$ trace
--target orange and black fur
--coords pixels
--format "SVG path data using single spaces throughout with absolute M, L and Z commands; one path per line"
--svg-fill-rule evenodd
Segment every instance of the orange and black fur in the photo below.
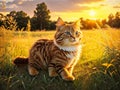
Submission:
M 21 58 L 19 57 L 14 60 L 15 65 L 23 63 L 28 63 L 28 70 L 30 75 L 34 75 L 32 76 L 39 74 L 38 69 L 42 69 L 43 70 L 48 69 L 49 75 L 51 77 L 53 77 L 59 75 L 63 78 L 61 79 L 63 79 L 67 81 L 73 81 L 75 79 L 73 75 L 72 76 L 73 69 L 79 59 L 79 58 L 81 51 L 81 46 L 80 42 L 82 34 L 80 30 L 80 21 L 78 21 L 72 24 L 68 24 L 64 23 L 64 21 L 60 18 L 58 18 L 56 25 L 56 32 L 54 38 L 54 40 L 41 39 L 36 42 L 35 43 L 30 50 L 28 58 Z

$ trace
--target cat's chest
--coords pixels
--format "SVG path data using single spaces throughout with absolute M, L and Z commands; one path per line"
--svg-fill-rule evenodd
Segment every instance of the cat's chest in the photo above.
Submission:
M 66 54 L 67 60 L 67 65 L 68 67 L 75 62 L 77 62 L 80 56 L 80 52 L 78 51 L 79 52 L 72 53 L 68 53 Z
M 67 53 L 65 54 L 67 58 L 71 60 L 76 59 L 78 59 L 80 56 L 81 51 L 75 51 L 77 52 L 73 52 Z
M 66 55 L 67 59 L 69 59 L 70 62 L 72 60 L 75 59 L 76 56 L 75 53 L 67 53 Z

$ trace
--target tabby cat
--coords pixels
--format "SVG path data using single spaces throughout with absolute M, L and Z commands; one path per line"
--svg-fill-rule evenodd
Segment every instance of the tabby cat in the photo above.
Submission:
M 79 59 L 79 58 L 81 51 L 81 46 L 80 42 L 82 34 L 80 30 L 80 21 L 75 22 L 71 24 L 67 24 L 60 18 L 58 18 L 56 25 L 56 32 L 54 38 L 54 40 L 41 39 L 36 42 L 32 47 L 30 50 L 28 58 L 21 58 L 19 57 L 14 60 L 14 62 L 16 65 L 22 63 L 28 63 L 28 68 L 29 74 L 33 76 L 38 74 L 39 73 L 38 70 L 40 69 L 44 70 L 47 69 L 50 77 L 54 77 L 58 75 L 60 75 L 61 76 L 63 80 L 70 81 L 72 81 L 76 78 L 72 75 L 73 69 L 74 67 Z

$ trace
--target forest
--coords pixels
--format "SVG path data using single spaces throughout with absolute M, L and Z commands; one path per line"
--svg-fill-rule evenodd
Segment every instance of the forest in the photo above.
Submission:
M 37 4 L 35 9 L 34 12 L 34 16 L 30 18 L 30 16 L 28 16 L 26 12 L 22 11 L 12 11 L 7 14 L 8 15 L 2 15 L 4 14 L 0 13 L 0 26 L 4 26 L 7 30 L 8 29 L 12 30 L 13 28 L 18 31 L 22 29 L 24 31 L 28 30 L 27 28 L 29 27 L 31 31 L 42 30 L 55 30 L 55 25 L 56 21 L 54 21 L 50 20 L 50 11 L 47 7 L 46 3 L 42 2 L 44 3 Z M 111 28 L 109 27 L 116 28 L 120 28 L 120 12 L 116 12 L 116 13 L 114 16 L 112 13 L 108 15 L 107 19 L 98 19 L 94 20 L 90 19 L 86 19 L 82 17 L 80 17 L 81 29 L 92 29 L 107 28 Z M 72 22 L 67 22 L 70 23 Z

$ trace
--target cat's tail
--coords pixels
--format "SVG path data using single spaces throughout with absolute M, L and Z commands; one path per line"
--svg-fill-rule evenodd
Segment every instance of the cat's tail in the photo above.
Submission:
M 18 57 L 12 62 L 16 65 L 28 64 L 28 58 L 21 57 Z

